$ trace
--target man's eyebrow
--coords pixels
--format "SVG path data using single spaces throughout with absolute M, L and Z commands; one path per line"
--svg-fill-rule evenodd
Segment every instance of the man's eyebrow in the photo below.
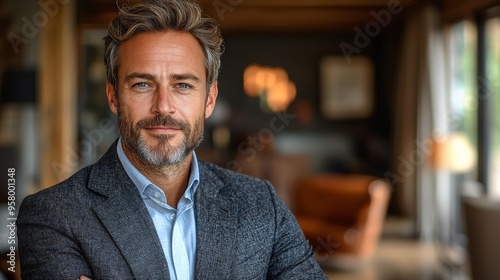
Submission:
M 193 74 L 186 73 L 184 74 L 173 74 L 169 76 L 170 79 L 175 81 L 184 80 L 191 80 L 195 82 L 201 82 L 201 79 L 197 76 Z M 124 79 L 126 83 L 133 79 L 137 78 L 146 80 L 150 80 L 152 81 L 156 80 L 156 76 L 155 76 L 151 74 L 133 72 L 135 73 L 128 74 Z
M 135 78 L 143 79 L 148 80 L 155 80 L 155 76 L 150 74 L 144 73 L 138 73 L 134 72 L 126 76 L 125 79 L 124 79 L 126 83 Z
M 184 80 L 191 80 L 195 82 L 200 82 L 201 80 L 200 78 L 193 74 L 185 73 L 187 74 L 174 74 L 170 75 L 170 79 L 175 80 L 173 81 Z

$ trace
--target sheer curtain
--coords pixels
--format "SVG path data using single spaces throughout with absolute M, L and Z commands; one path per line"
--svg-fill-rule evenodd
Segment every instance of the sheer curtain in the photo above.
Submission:
M 436 7 L 431 4 L 425 4 L 408 13 L 404 33 L 402 54 L 400 60 L 395 113 L 395 144 L 396 156 L 393 168 L 396 180 L 390 177 L 395 184 L 400 203 L 400 208 L 405 215 L 414 221 L 415 229 L 422 240 L 433 240 L 437 237 L 439 241 L 446 243 L 451 239 L 450 232 L 453 225 L 451 217 L 454 200 L 453 190 L 451 186 L 451 176 L 448 172 L 435 170 L 429 165 L 432 154 L 433 141 L 441 141 L 448 132 L 449 128 L 449 103 L 447 99 L 447 77 L 445 44 L 440 14 Z

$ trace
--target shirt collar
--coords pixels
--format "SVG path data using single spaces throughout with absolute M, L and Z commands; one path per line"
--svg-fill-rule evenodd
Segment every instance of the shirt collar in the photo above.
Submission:
M 117 151 L 118 157 L 127 174 L 133 182 L 139 191 L 142 196 L 147 186 L 154 185 L 151 181 L 144 176 L 132 163 L 128 158 L 125 153 L 122 146 L 121 137 L 117 144 Z M 193 149 L 192 155 L 191 168 L 189 177 L 188 182 L 188 186 L 184 195 L 186 197 L 192 200 L 200 181 L 198 160 L 194 150 Z

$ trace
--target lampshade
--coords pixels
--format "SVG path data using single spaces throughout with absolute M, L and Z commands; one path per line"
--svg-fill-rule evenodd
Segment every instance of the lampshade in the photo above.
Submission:
M 433 141 L 432 163 L 435 168 L 449 170 L 449 171 L 461 173 L 470 171 L 476 163 L 476 154 L 471 144 L 466 136 L 461 133 L 452 133 Z

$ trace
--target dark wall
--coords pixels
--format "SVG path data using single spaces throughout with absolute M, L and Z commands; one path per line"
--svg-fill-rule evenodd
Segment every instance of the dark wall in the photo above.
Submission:
M 369 118 L 358 120 L 348 120 L 336 121 L 328 120 L 321 116 L 319 105 L 321 101 L 319 90 L 319 61 L 326 55 L 343 55 L 339 45 L 342 41 L 353 45 L 354 32 L 351 34 L 336 35 L 332 34 L 234 34 L 225 36 L 225 53 L 223 54 L 222 67 L 219 79 L 219 100 L 228 103 L 232 110 L 230 125 L 233 136 L 232 150 L 235 150 L 248 134 L 256 134 L 261 129 L 269 127 L 269 122 L 273 115 L 262 111 L 259 106 L 259 99 L 246 96 L 243 90 L 243 71 L 247 65 L 254 63 L 276 67 L 280 66 L 286 69 L 290 78 L 297 85 L 297 100 L 289 106 L 288 112 L 294 113 L 298 100 L 305 101 L 313 107 L 313 118 L 311 122 L 304 123 L 295 119 L 288 124 L 284 133 L 291 135 L 311 135 L 316 138 L 337 136 L 348 140 L 352 146 L 350 163 L 338 161 L 335 154 L 329 155 L 329 160 L 325 162 L 319 171 L 358 172 L 381 176 L 388 169 L 392 132 L 391 110 L 394 88 L 394 80 L 397 58 L 398 33 L 386 33 L 372 39 L 368 46 L 363 48 L 361 54 L 369 56 L 373 59 L 375 66 L 376 83 L 375 94 L 375 111 Z

